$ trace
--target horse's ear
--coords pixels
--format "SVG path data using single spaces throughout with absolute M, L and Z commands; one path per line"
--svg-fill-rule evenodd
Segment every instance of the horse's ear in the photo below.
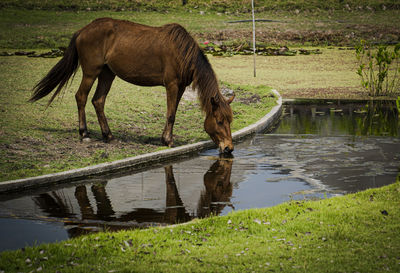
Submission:
M 219 104 L 216 98 L 215 97 L 211 97 L 211 98 L 210 102 L 211 100 L 212 110 L 213 112 L 216 111 L 219 106 Z
M 233 94 L 230 98 L 225 101 L 229 104 L 231 104 L 231 103 L 234 99 L 235 98 L 235 94 Z

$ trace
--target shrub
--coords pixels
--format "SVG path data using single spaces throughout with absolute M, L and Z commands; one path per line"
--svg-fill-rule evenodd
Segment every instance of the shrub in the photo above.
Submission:
M 359 63 L 357 73 L 361 78 L 361 83 L 364 88 L 368 90 L 370 96 L 392 96 L 400 91 L 400 82 L 399 78 L 400 70 L 400 43 L 393 47 L 389 47 L 384 45 L 380 45 L 375 48 L 364 41 L 361 41 L 356 47 L 356 57 Z

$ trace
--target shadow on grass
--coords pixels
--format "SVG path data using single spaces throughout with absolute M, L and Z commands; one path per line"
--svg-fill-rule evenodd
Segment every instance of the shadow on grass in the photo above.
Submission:
M 160 147 L 166 146 L 161 142 L 161 136 L 135 134 L 135 132 L 123 131 L 117 131 L 119 130 L 113 132 L 114 138 L 118 143 L 129 144 L 146 145 L 150 145 Z M 46 133 L 50 133 L 61 142 L 63 141 L 63 139 L 67 142 L 75 141 L 78 142 L 80 141 L 79 134 L 77 129 L 64 128 L 44 127 L 36 127 L 35 129 Z M 103 138 L 101 132 L 96 130 L 90 130 L 89 133 L 89 137 L 91 140 L 91 142 L 103 142 Z M 187 140 L 179 139 L 179 136 L 174 135 L 174 147 L 194 143 Z

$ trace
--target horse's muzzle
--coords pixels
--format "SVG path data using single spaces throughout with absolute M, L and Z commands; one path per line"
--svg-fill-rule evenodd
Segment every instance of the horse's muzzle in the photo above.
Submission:
M 231 154 L 232 153 L 234 149 L 233 148 L 229 148 L 228 146 L 226 147 L 225 148 L 222 152 L 224 153 L 222 154 L 228 155 L 226 154 Z

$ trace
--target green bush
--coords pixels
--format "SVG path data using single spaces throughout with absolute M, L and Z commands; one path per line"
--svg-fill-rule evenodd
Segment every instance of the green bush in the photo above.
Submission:
M 400 70 L 400 44 L 396 44 L 391 51 L 391 47 L 381 45 L 376 48 L 373 47 L 364 41 L 361 41 L 356 47 L 356 57 L 359 63 L 357 73 L 361 78 L 361 83 L 364 88 L 368 90 L 370 96 L 392 96 L 400 91 L 400 82 L 399 78 Z

